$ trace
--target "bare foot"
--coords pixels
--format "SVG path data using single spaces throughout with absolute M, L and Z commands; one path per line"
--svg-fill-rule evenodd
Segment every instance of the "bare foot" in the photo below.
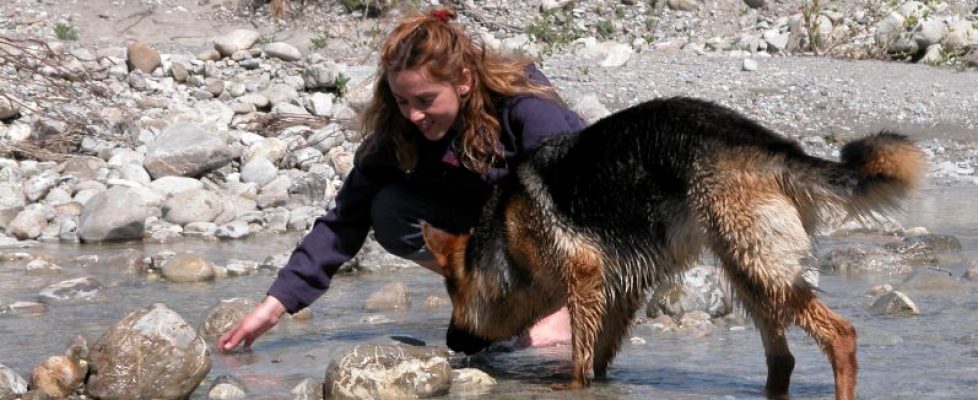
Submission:
M 543 347 L 569 343 L 572 338 L 569 313 L 567 307 L 562 307 L 555 312 L 543 318 L 525 332 L 518 337 L 514 344 L 515 348 L 538 347 Z

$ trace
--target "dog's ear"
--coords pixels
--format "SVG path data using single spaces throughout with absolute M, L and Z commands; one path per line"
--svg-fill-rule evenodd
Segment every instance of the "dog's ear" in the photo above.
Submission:
M 457 276 L 464 269 L 465 251 L 470 235 L 468 234 L 455 234 L 436 228 L 424 221 L 421 221 L 421 231 L 427 247 L 435 259 L 436 264 L 441 270 L 442 275 L 448 277 Z

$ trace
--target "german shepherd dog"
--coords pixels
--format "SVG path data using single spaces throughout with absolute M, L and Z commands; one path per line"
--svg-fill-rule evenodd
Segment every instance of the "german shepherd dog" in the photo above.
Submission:
M 481 350 L 487 343 L 512 337 L 566 302 L 571 318 L 573 357 L 572 382 L 559 388 L 587 388 L 595 377 L 603 377 L 645 296 L 659 282 L 676 278 L 700 256 L 704 247 L 714 252 L 735 293 L 761 334 L 768 370 L 765 392 L 769 398 L 786 398 L 794 362 L 785 334 L 792 323 L 812 335 L 832 364 L 837 399 L 854 399 L 857 369 L 855 328 L 816 298 L 816 290 L 802 276 L 813 264 L 812 237 L 825 227 L 851 217 L 866 222 L 899 208 L 920 182 L 925 161 L 922 152 L 904 136 L 885 131 L 844 145 L 840 163 L 806 155 L 797 142 L 787 139 L 729 109 L 690 97 L 653 100 L 616 113 L 575 134 L 553 138 L 531 154 L 499 185 L 485 207 L 478 224 L 469 234 L 454 235 L 423 224 L 423 235 L 443 274 L 454 307 L 448 335 L 449 348 L 469 353 Z

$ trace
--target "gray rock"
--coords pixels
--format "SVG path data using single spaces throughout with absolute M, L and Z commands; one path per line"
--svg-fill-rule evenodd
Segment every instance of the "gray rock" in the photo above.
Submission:
M 974 260 L 976 261 L 972 261 L 970 265 L 963 275 L 962 277 L 967 280 L 973 282 L 978 281 L 978 260 Z
M 145 220 L 149 215 L 149 211 L 139 194 L 135 191 L 126 187 L 117 186 L 102 192 L 96 195 L 86 202 L 79 217 L 78 234 L 79 239 L 85 242 L 118 241 L 123 240 L 140 239 L 143 233 Z
M 47 311 L 47 306 L 43 303 L 24 301 L 15 301 L 7 306 L 6 308 L 11 313 L 15 315 L 32 315 L 41 314 Z
M 20 103 L 11 100 L 5 96 L 0 96 L 0 120 L 7 119 L 12 117 L 18 114 L 20 110 Z
M 41 290 L 38 296 L 39 302 L 50 305 L 68 303 L 75 303 L 96 300 L 103 286 L 91 276 L 63 281 L 53 284 Z
M 242 163 L 246 164 L 257 158 L 263 158 L 275 164 L 282 159 L 287 152 L 287 146 L 284 140 L 276 138 L 264 138 L 261 140 L 252 144 L 246 149 L 242 155 Z
M 242 399 L 247 398 L 247 389 L 242 381 L 230 375 L 222 375 L 217 377 L 208 392 L 208 399 L 213 400 L 223 400 Z
M 31 204 L 18 213 L 7 225 L 6 230 L 7 234 L 21 240 L 30 240 L 37 239 L 48 225 L 48 221 L 53 217 L 53 211 L 41 204 Z
M 208 281 L 215 279 L 215 272 L 214 265 L 199 254 L 189 253 L 182 253 L 175 256 L 164 263 L 161 269 L 162 276 L 168 281 L 178 283 L 188 283 Z
M 102 399 L 130 399 L 143 398 L 174 399 L 187 398 L 202 381 L 211 368 L 211 358 L 206 342 L 177 314 L 162 304 L 158 303 L 131 313 L 104 333 L 92 348 L 90 367 L 92 371 L 86 385 L 86 393 L 90 396 Z
M 42 259 L 37 259 L 28 263 L 25 267 L 27 275 L 31 276 L 62 275 L 65 271 L 63 268 L 50 261 Z
M 182 83 L 187 82 L 190 75 L 189 68 L 186 64 L 177 62 L 172 63 L 170 71 L 172 76 L 176 82 Z
M 333 62 L 328 62 L 321 64 L 316 64 L 308 66 L 304 71 L 302 77 L 304 81 L 306 89 L 312 90 L 319 89 L 331 89 L 336 87 L 337 81 L 341 73 L 341 69 L 339 65 Z
M 443 349 L 424 347 L 411 347 L 376 345 L 359 345 L 351 348 L 337 357 L 328 367 L 325 379 L 326 395 L 338 399 L 396 399 L 427 397 L 448 394 L 451 384 L 451 368 L 447 360 L 447 351 Z
M 149 185 L 150 188 L 168 197 L 184 192 L 203 189 L 203 185 L 199 180 L 191 178 L 176 176 L 165 176 L 152 181 Z
M 230 277 L 238 276 L 244 276 L 254 274 L 258 269 L 259 263 L 255 261 L 242 260 L 232 259 L 227 262 L 225 269 Z
M 668 5 L 670 9 L 678 11 L 697 11 L 700 7 L 700 2 L 693 0 L 667 0 L 666 4 Z
M 678 318 L 689 312 L 696 311 L 704 311 L 712 317 L 721 317 L 731 313 L 733 308 L 733 302 L 726 284 L 721 281 L 717 268 L 712 266 L 698 265 L 683 274 L 683 279 L 679 282 L 662 284 L 654 290 L 646 311 L 647 316 L 654 317 L 663 314 Z
M 909 271 L 909 267 L 904 262 L 903 257 L 877 247 L 854 246 L 834 249 L 819 258 L 818 263 L 820 271 L 847 276 L 866 273 L 901 273 Z
M 174 224 L 183 225 L 194 222 L 212 222 L 223 212 L 224 206 L 224 202 L 221 197 L 210 191 L 201 189 L 182 192 L 175 195 L 165 201 L 162 207 L 163 217 L 166 221 Z
M 272 162 L 262 157 L 256 157 L 242 166 L 241 171 L 241 181 L 247 183 L 254 183 L 259 186 L 263 186 L 274 179 L 278 173 L 278 169 Z
M 319 116 L 328 117 L 332 116 L 332 112 L 335 95 L 328 93 L 316 92 L 310 96 L 306 105 L 307 110 L 314 115 Z
M 947 34 L 943 41 L 945 48 L 950 51 L 962 51 L 966 49 L 978 47 L 978 29 L 976 29 L 971 21 L 957 19 L 948 22 L 948 27 Z
M 214 41 L 214 48 L 219 52 L 221 56 L 229 56 L 240 50 L 245 50 L 250 48 L 257 42 L 260 37 L 259 31 L 245 29 L 238 29 L 215 38 Z
M 328 152 L 328 157 L 330 164 L 339 176 L 343 179 L 345 179 L 353 167 L 353 154 L 340 147 L 335 147 Z
M 285 205 L 289 198 L 289 189 L 293 182 L 285 175 L 280 175 L 263 187 L 257 197 L 256 201 L 259 208 L 264 209 Z M 287 217 L 283 223 L 283 227 L 287 222 Z
M 919 48 L 925 48 L 939 43 L 945 38 L 947 27 L 942 19 L 931 17 L 923 20 L 913 34 L 912 38 L 916 41 Z
M 144 166 L 153 178 L 158 178 L 166 176 L 196 176 L 205 172 L 224 166 L 231 161 L 231 151 L 221 136 L 207 131 L 197 125 L 189 123 L 179 123 L 167 127 L 154 141 L 147 146 L 147 154 Z
M 46 196 L 49 190 L 56 186 L 60 178 L 58 174 L 50 170 L 45 170 L 31 177 L 24 183 L 24 191 L 29 202 L 36 202 Z
M 333 193 L 332 182 L 321 174 L 313 173 L 305 173 L 295 178 L 288 190 L 292 204 L 317 204 L 332 197 Z
M 915 315 L 920 313 L 919 309 L 909 297 L 898 291 L 892 291 L 883 295 L 872 303 L 868 308 L 869 312 L 879 315 L 893 315 L 904 314 Z
M 302 53 L 296 48 L 288 43 L 280 42 L 273 42 L 264 46 L 263 50 L 269 58 L 270 57 L 277 58 L 286 61 L 299 61 L 302 57 Z
M 310 378 L 306 378 L 293 388 L 289 393 L 292 395 L 291 400 L 324 400 L 324 387 L 323 382 L 314 380 Z
M 462 368 L 458 369 L 454 369 L 451 376 L 452 384 L 450 392 L 454 395 L 473 396 L 484 395 L 490 393 L 492 387 L 496 385 L 496 380 L 488 374 L 476 368 Z
M 574 105 L 574 111 L 578 113 L 584 120 L 587 125 L 590 125 L 611 114 L 611 113 L 595 94 L 589 94 L 577 99 Z
M 260 95 L 266 99 L 270 104 L 287 103 L 292 103 L 298 101 L 298 93 L 295 88 L 282 84 L 276 84 L 263 91 Z M 263 106 L 256 104 L 259 108 L 263 108 Z
M 236 220 L 220 226 L 217 229 L 214 234 L 217 238 L 224 239 L 241 239 L 250 236 L 252 232 L 248 223 L 240 220 Z
M 756 60 L 749 58 L 745 58 L 742 62 L 742 70 L 747 71 L 757 71 L 758 67 L 758 64 Z
M 27 381 L 13 370 L 2 364 L 0 364 L 0 400 L 14 400 L 18 398 L 26 392 L 28 384 Z

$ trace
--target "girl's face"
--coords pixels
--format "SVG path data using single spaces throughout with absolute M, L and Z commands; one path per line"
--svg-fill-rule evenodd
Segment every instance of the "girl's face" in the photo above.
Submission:
M 461 84 L 432 80 L 420 67 L 418 69 L 390 72 L 387 77 L 391 91 L 397 103 L 400 113 L 408 120 L 415 125 L 428 140 L 435 141 L 442 139 L 455 123 L 458 116 L 460 98 L 470 91 L 471 74 L 468 69 L 463 71 L 463 80 Z

